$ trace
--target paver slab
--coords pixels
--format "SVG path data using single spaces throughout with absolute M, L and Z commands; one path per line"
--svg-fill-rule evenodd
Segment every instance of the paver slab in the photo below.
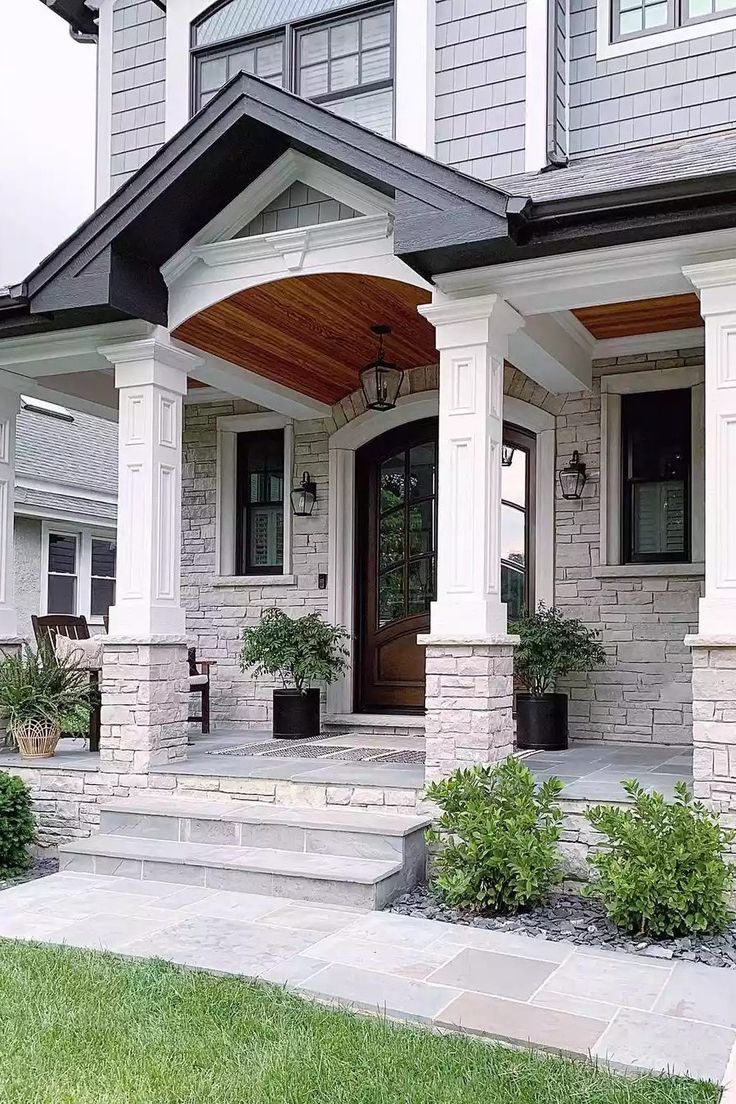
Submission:
M 588 956 L 574 952 L 549 978 L 541 987 L 540 993 L 553 992 L 574 995 L 584 994 L 587 998 L 644 1010 L 650 1010 L 662 991 L 671 971 L 668 967 L 651 965 L 626 955 Z
M 736 971 L 711 968 L 696 964 L 677 963 L 674 967 L 671 976 L 654 1007 L 654 1011 L 668 1016 L 696 1020 L 736 1029 Z
M 428 976 L 428 982 L 446 984 L 457 988 L 521 1000 L 528 1000 L 557 967 L 556 964 L 518 956 L 511 956 L 467 947 L 461 951 L 446 964 Z
M 435 986 L 408 978 L 391 976 L 342 964 L 332 964 L 298 987 L 302 991 L 333 999 L 348 1005 L 386 1013 L 390 1015 L 422 1020 L 437 1018 L 444 1008 L 461 995 L 459 990 L 444 986 Z
M 657 1069 L 720 1083 L 724 1077 L 730 1055 L 736 1041 L 736 1032 L 727 1028 L 624 1008 L 614 1019 L 604 1034 L 592 1048 L 592 1055 L 604 1061 L 638 1070 Z

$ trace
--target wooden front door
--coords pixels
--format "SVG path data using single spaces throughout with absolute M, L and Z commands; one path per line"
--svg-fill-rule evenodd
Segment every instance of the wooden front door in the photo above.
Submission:
M 417 644 L 416 636 L 429 630 L 430 604 L 436 593 L 436 500 L 438 419 L 430 418 L 392 430 L 361 448 L 356 456 L 356 579 L 358 642 L 357 710 L 367 711 L 423 712 L 425 692 L 425 649 Z

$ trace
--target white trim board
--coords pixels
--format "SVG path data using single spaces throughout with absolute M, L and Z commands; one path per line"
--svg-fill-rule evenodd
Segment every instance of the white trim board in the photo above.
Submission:
M 291 185 L 300 182 L 316 189 L 365 215 L 393 214 L 394 204 L 389 198 L 329 167 L 289 148 L 163 265 L 161 271 L 167 285 L 174 283 L 195 259 L 195 251 L 202 246 L 230 239 Z
M 736 30 L 736 15 L 722 16 L 686 25 L 617 42 L 612 42 L 612 16 L 610 0 L 597 0 L 596 21 L 596 60 L 604 60 L 624 57 L 633 53 L 652 50 L 730 32 Z

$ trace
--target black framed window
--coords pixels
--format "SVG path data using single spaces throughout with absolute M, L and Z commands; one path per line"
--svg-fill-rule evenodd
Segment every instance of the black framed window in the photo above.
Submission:
M 49 533 L 48 538 L 48 559 L 47 610 L 48 614 L 77 614 L 78 563 L 78 543 L 76 535 Z
M 283 571 L 284 539 L 284 430 L 238 434 L 236 493 L 237 504 L 236 549 L 237 571 L 241 575 L 277 574 Z
M 90 610 L 92 617 L 103 618 L 108 615 L 109 609 L 114 603 L 115 599 L 116 573 L 116 541 L 108 539 L 93 537 L 91 541 L 91 575 Z
M 622 446 L 622 559 L 624 563 L 651 563 L 690 562 L 691 466 L 691 389 L 672 390 L 622 396 L 621 411 Z
M 193 80 L 192 108 L 197 111 L 212 98 L 222 85 L 240 71 L 253 74 L 328 107 L 336 113 L 387 136 L 392 136 L 394 127 L 394 21 L 392 5 L 374 5 L 338 15 L 323 15 L 233 39 L 229 37 L 244 21 L 225 18 L 232 2 L 194 25 L 192 34 Z M 218 35 L 227 41 L 213 42 Z
M 736 12 L 736 3 L 732 0 L 612 0 L 612 41 L 621 41 L 667 30 Z
M 532 590 L 533 576 L 534 528 L 533 524 L 534 506 L 535 458 L 534 438 L 523 431 L 505 424 L 503 438 L 507 461 L 501 468 L 501 600 L 506 603 L 509 622 L 515 620 L 535 606 Z

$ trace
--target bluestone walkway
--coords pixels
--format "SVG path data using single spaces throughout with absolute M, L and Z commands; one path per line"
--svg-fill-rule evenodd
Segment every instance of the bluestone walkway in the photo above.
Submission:
M 415 1021 L 602 1060 L 629 1070 L 668 1070 L 719 1082 L 725 1079 L 736 1039 L 736 972 L 681 962 L 663 961 L 384 913 L 365 913 L 266 896 L 241 894 L 163 882 L 62 873 L 0 893 L 0 937 L 84 947 L 139 957 L 159 957 L 182 965 L 285 984 L 306 996 Z

